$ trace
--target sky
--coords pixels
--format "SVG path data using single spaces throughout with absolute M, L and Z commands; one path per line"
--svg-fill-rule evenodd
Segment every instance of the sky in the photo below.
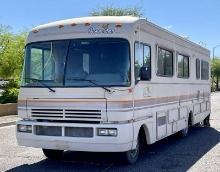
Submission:
M 220 0 L 146 0 L 18 0 L 1 0 L 0 5 L 1 5 L 0 12 L 0 24 L 11 26 L 15 33 L 28 29 L 30 29 L 35 26 L 58 20 L 67 19 L 77 17 L 88 16 L 92 10 L 99 9 L 106 6 L 121 7 L 132 7 L 137 6 L 141 8 L 143 14 L 148 20 L 177 34 L 183 36 L 196 43 L 199 43 L 207 48 L 211 50 L 214 46 L 220 45 Z M 215 49 L 215 55 L 220 57 L 220 46 Z

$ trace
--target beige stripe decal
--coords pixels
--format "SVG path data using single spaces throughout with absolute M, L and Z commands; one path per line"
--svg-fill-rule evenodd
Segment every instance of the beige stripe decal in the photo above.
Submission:
M 28 105 L 33 105 L 35 106 L 39 104 L 44 105 L 50 105 L 54 103 L 56 104 L 69 103 L 77 104 L 83 106 L 90 105 L 94 106 L 94 107 L 99 105 L 99 103 L 103 105 L 100 106 L 103 106 L 106 101 L 105 100 L 105 99 L 59 99 L 29 99 L 28 101 L 27 99 Z M 197 98 L 198 95 L 196 94 L 192 94 L 190 95 L 171 96 L 167 97 L 151 97 L 143 99 L 138 99 L 134 101 L 134 105 L 136 108 L 139 107 L 152 105 L 166 103 L 180 101 L 191 100 Z M 111 101 L 107 101 L 108 102 L 107 107 L 108 105 L 108 109 L 112 109 L 129 108 L 133 108 L 133 100 L 117 101 L 113 101 L 109 100 Z M 207 97 L 211 96 L 210 95 L 210 93 L 203 93 L 205 94 L 200 94 L 200 98 Z M 26 104 L 26 100 L 19 100 L 18 102 L 18 106 Z

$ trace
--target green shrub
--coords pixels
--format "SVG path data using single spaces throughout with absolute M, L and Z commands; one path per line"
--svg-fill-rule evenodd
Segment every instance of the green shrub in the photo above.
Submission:
M 0 98 L 0 103 L 4 104 L 7 103 L 16 103 L 18 98 L 19 89 L 15 88 L 11 88 L 4 90 Z
M 15 88 L 19 88 L 19 80 L 17 79 L 9 79 L 11 80 L 7 80 L 5 84 L 1 85 L 1 89 L 8 90 L 6 89 Z

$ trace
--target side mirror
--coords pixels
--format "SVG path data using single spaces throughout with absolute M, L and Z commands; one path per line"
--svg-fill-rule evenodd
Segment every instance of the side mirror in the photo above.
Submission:
M 146 67 L 141 67 L 140 69 L 140 73 L 139 77 L 140 75 L 140 80 L 145 80 L 143 81 L 150 80 L 151 75 L 150 72 L 150 68 Z

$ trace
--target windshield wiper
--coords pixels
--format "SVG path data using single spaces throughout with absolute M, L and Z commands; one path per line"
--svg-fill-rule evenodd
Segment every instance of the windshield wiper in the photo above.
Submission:
M 43 82 L 41 82 L 43 81 L 35 78 L 25 78 L 25 79 L 33 81 L 37 81 L 35 82 L 39 83 L 46 88 L 47 88 L 52 92 L 57 92 L 49 86 L 47 85 Z
M 100 85 L 96 83 L 96 80 L 85 79 L 81 78 L 70 78 L 70 80 L 81 81 L 87 81 L 93 84 L 94 85 L 104 89 L 105 91 L 110 92 L 112 91 L 104 86 Z

